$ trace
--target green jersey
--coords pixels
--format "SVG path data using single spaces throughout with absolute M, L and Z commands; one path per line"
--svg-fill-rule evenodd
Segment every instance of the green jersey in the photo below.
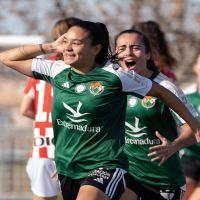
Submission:
M 128 159 L 123 151 L 125 140 L 125 117 L 127 98 L 127 92 L 144 97 L 150 89 L 152 85 L 151 81 L 132 72 L 121 68 L 108 62 L 103 64 L 92 71 L 84 75 L 76 73 L 70 66 L 61 61 L 54 61 L 39 59 L 33 59 L 32 70 L 35 78 L 44 80 L 50 83 L 53 88 L 52 115 L 52 120 L 54 132 L 55 146 L 55 160 L 58 173 L 76 179 L 86 177 L 91 170 L 102 167 L 110 169 L 121 168 L 128 171 Z
M 185 184 L 185 179 L 183 171 L 178 153 L 176 153 L 168 159 L 165 163 L 158 167 L 158 161 L 151 162 L 152 157 L 147 156 L 151 151 L 148 149 L 152 146 L 158 145 L 163 143 L 156 136 L 154 131 L 157 131 L 166 138 L 171 141 L 178 137 L 177 128 L 175 122 L 181 125 L 186 122 L 172 110 L 160 101 L 154 97 L 148 96 L 142 99 L 129 95 L 127 101 L 126 128 L 125 143 L 125 152 L 129 159 L 129 172 L 137 181 L 152 185 L 159 188 L 168 189 L 179 188 Z M 163 86 L 175 94 L 181 100 L 194 116 L 196 116 L 196 112 L 188 101 L 183 92 L 170 81 L 171 80 L 158 71 L 155 71 L 150 78 L 152 80 L 158 84 Z
M 191 146 L 184 149 L 185 156 L 186 154 L 187 156 L 195 158 L 200 159 L 200 144 L 196 142 L 195 144 Z M 196 92 L 195 92 L 191 94 L 186 95 L 188 99 L 194 107 L 198 114 L 199 116 L 200 114 L 200 95 L 197 90 Z M 198 115 L 197 119 L 200 123 L 200 115 L 199 117 Z

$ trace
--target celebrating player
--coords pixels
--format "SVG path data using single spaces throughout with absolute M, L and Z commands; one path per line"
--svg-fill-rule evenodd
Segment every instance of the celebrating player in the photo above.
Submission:
M 179 156 L 177 152 L 179 150 L 194 143 L 195 139 L 189 126 L 183 119 L 167 106 L 156 98 L 148 95 L 143 98 L 142 99 L 132 95 L 128 95 L 126 119 L 125 152 L 129 159 L 129 170 L 130 176 L 126 191 L 122 196 L 122 200 L 132 200 L 140 198 L 143 200 L 150 200 L 154 199 L 159 200 L 164 200 L 169 198 L 175 200 L 182 199 L 186 188 L 184 175 Z M 119 65 L 126 69 L 134 70 L 134 71 L 143 76 L 166 88 L 179 97 L 194 117 L 198 115 L 183 93 L 177 86 L 172 83 L 168 77 L 159 72 L 152 59 L 152 53 L 149 40 L 142 32 L 132 29 L 126 30 L 118 34 L 115 39 L 116 50 L 118 53 Z M 178 138 L 177 128 L 174 122 L 176 122 L 181 126 L 184 131 L 180 137 Z M 161 162 L 151 162 L 161 158 Z M 154 158 L 148 157 L 147 154 L 150 156 L 157 156 Z M 151 152 L 154 148 L 156 152 Z
M 200 142 L 199 137 L 200 124 L 177 97 L 165 88 L 156 84 L 132 71 L 121 68 L 107 60 L 111 58 L 109 48 L 109 35 L 106 26 L 101 23 L 97 23 L 86 21 L 82 21 L 71 27 L 68 32 L 59 38 L 55 42 L 16 48 L 4 52 L 0 54 L 1 61 L 6 65 L 28 76 L 47 81 L 52 85 L 54 94 L 52 104 L 52 120 L 54 132 L 55 144 L 55 160 L 62 191 L 63 199 L 92 200 L 118 200 L 124 192 L 126 186 L 127 180 L 128 160 L 124 152 L 125 124 L 125 118 L 127 98 L 127 93 L 131 93 L 135 95 L 143 97 L 147 95 L 157 97 L 181 116 L 192 128 L 195 132 L 198 142 Z M 46 53 L 52 53 L 63 52 L 64 61 L 53 61 L 35 58 L 31 58 L 41 54 L 41 52 Z

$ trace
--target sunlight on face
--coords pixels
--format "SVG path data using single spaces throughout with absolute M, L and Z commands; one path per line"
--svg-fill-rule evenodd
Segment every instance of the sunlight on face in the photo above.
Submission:
M 116 43 L 116 52 L 118 52 L 118 58 L 120 58 L 122 59 L 118 62 L 120 66 L 126 69 L 134 70 L 135 72 L 140 73 L 141 70 L 146 67 L 147 54 L 145 52 L 145 47 L 142 40 L 141 41 L 141 36 L 136 33 L 126 33 L 119 36 L 119 37 Z
M 88 34 L 84 29 L 75 26 L 75 27 L 70 28 L 68 32 L 66 33 L 63 44 L 63 51 L 64 59 L 65 63 L 74 67 L 75 68 L 83 68 L 88 66 L 94 59 L 92 54 L 93 50 L 94 47 L 91 44 L 91 40 L 88 36 Z

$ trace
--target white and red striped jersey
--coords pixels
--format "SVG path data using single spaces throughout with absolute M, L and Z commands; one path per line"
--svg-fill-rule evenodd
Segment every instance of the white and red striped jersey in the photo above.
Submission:
M 29 78 L 29 80 L 25 89 L 24 93 L 30 97 L 34 100 L 35 111 L 36 113 L 35 120 L 34 135 L 32 145 L 32 149 L 30 157 L 35 158 L 54 158 L 54 151 L 55 149 L 53 140 L 54 138 L 51 115 L 51 104 L 53 95 L 53 91 L 51 85 L 44 81 L 33 79 L 35 78 Z

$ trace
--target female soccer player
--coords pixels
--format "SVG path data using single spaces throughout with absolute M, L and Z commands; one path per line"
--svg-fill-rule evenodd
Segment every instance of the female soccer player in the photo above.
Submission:
M 51 178 L 52 173 L 56 170 L 55 163 L 50 159 L 54 159 L 54 153 L 55 149 L 54 144 L 54 137 L 51 116 L 51 104 L 53 96 L 52 88 L 50 84 L 42 80 L 31 78 L 29 78 L 27 85 L 25 89 L 21 104 L 20 110 L 22 115 L 29 117 L 35 121 L 35 125 L 33 137 L 31 154 L 27 164 L 26 170 L 31 182 L 31 189 L 33 193 L 33 200 L 56 200 L 60 189 L 58 182 Z M 55 41 L 62 35 L 67 32 L 70 27 L 81 20 L 76 18 L 68 18 L 57 21 L 52 30 L 52 36 Z M 63 60 L 63 56 L 61 52 L 47 59 L 54 60 Z
M 118 200 L 124 191 L 127 180 L 128 160 L 123 150 L 124 146 L 126 101 L 127 92 L 142 97 L 148 95 L 158 96 L 165 103 L 186 120 L 195 131 L 198 140 L 199 142 L 199 135 L 200 125 L 178 98 L 169 91 L 145 78 L 129 70 L 126 70 L 106 60 L 110 59 L 109 52 L 109 35 L 106 26 L 101 23 L 82 21 L 71 27 L 67 33 L 54 42 L 17 48 L 6 51 L 0 54 L 1 61 L 6 65 L 28 76 L 47 81 L 52 85 L 54 94 L 52 104 L 52 120 L 54 132 L 55 144 L 55 160 L 62 191 L 63 199 L 92 200 Z M 64 61 L 54 61 L 32 58 L 42 53 L 54 53 L 63 52 Z
M 125 152 L 129 159 L 129 170 L 130 176 L 126 191 L 121 198 L 124 200 L 132 200 L 140 198 L 143 200 L 158 200 L 171 199 L 175 200 L 182 199 L 185 191 L 185 179 L 183 171 L 177 151 L 194 143 L 195 139 L 189 126 L 184 120 L 167 106 L 156 98 L 152 96 L 148 95 L 143 98 L 138 98 L 132 95 L 128 95 L 126 121 L 125 148 Z M 159 72 L 153 61 L 151 48 L 149 40 L 142 32 L 132 29 L 130 30 L 126 30 L 118 34 L 115 39 L 115 44 L 120 66 L 126 69 L 130 69 L 164 87 L 171 91 L 178 97 L 179 97 L 194 117 L 198 115 L 183 93 L 177 86 L 172 83 L 168 77 Z M 184 133 L 178 138 L 177 128 L 175 124 L 175 120 L 183 129 Z M 160 157 L 162 159 L 158 167 L 158 162 L 151 162 L 159 159 Z M 146 155 L 152 156 L 157 155 L 154 159 Z M 156 148 L 156 152 L 152 152 L 150 151 Z

